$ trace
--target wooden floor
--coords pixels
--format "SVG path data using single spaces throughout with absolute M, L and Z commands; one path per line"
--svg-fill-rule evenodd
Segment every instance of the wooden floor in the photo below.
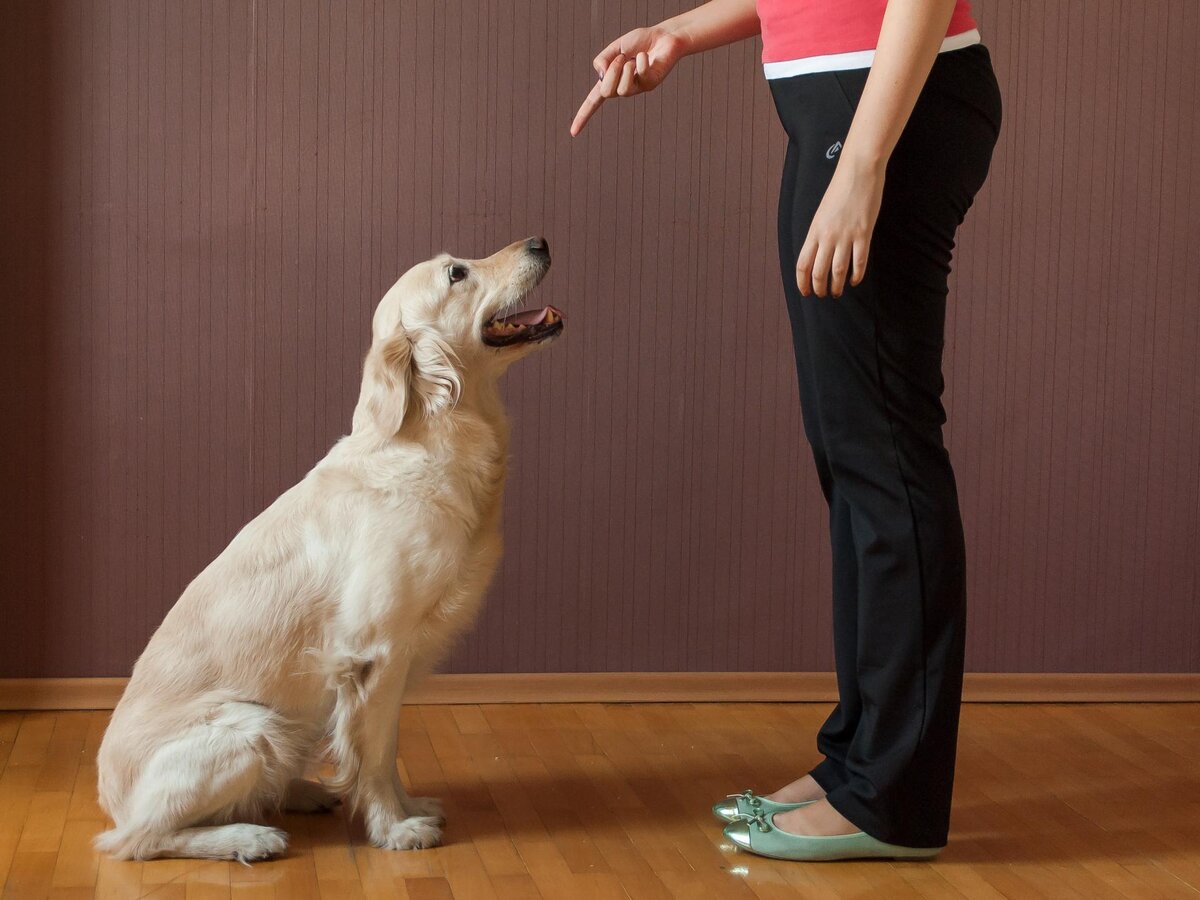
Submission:
M 950 845 L 934 863 L 874 861 L 810 864 L 775 862 L 734 851 L 707 810 L 715 799 L 746 786 L 770 790 L 814 762 L 813 736 L 830 707 L 826 704 L 657 705 L 426 706 L 406 709 L 401 732 L 402 772 L 416 793 L 443 796 L 449 821 L 443 848 L 389 853 L 365 845 L 361 827 L 340 810 L 329 816 L 280 816 L 293 841 L 287 857 L 253 866 L 181 860 L 120 863 L 97 857 L 88 843 L 105 821 L 95 802 L 95 756 L 107 713 L 0 713 L 0 878 L 4 897 L 271 897 L 548 898 L 773 898 L 777 897 L 934 898 L 1200 898 L 1200 704 L 965 705 Z

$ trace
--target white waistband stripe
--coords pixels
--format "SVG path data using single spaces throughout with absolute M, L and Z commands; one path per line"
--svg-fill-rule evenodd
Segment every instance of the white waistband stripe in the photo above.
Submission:
M 875 49 L 809 57 L 792 60 L 764 63 L 764 72 L 767 79 L 776 79 L 817 72 L 845 70 L 868 68 L 873 64 Z M 952 35 L 945 38 L 938 53 L 964 48 L 981 42 L 981 37 L 977 28 L 956 35 Z

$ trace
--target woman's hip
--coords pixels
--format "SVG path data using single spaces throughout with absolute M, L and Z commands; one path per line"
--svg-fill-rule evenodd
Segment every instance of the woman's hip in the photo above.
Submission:
M 958 225 L 986 176 L 1001 124 L 1001 98 L 986 46 L 979 44 L 938 55 L 888 163 L 885 184 L 884 204 L 901 204 L 915 214 L 927 218 L 935 209 L 950 212 L 947 228 Z M 791 204 L 785 212 L 794 219 L 807 208 L 813 213 L 835 169 L 870 72 L 868 69 L 810 73 L 769 82 L 779 118 L 789 137 L 789 159 L 784 172 L 783 194 L 793 200 L 808 198 L 800 209 Z

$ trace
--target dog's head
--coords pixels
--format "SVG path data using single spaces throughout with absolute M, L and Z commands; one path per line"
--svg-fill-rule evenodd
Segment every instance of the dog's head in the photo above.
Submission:
M 482 260 L 466 260 L 444 254 L 413 267 L 402 276 L 381 300 L 373 317 L 373 342 L 365 360 L 362 392 L 355 416 L 355 430 L 369 422 L 387 438 L 396 435 L 406 423 L 437 416 L 457 404 L 468 380 L 495 380 L 512 363 L 563 331 L 562 314 L 553 307 L 515 312 L 550 268 L 549 244 L 542 237 L 519 241 Z

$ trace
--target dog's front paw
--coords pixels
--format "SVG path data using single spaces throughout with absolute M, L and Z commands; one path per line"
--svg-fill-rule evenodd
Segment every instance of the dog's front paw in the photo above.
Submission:
M 436 819 L 438 824 L 444 824 L 445 820 L 442 803 L 440 799 L 433 797 L 408 797 L 403 802 L 403 806 L 407 815 L 415 817 L 424 817 Z
M 439 827 L 439 820 L 431 817 L 413 816 L 392 824 L 382 835 L 372 838 L 373 844 L 384 849 L 407 850 L 437 847 L 441 842 L 442 833 Z
M 244 863 L 267 859 L 284 853 L 288 845 L 288 834 L 277 828 L 248 824 L 228 825 L 229 833 L 224 836 L 229 843 L 228 852 L 223 856 Z

